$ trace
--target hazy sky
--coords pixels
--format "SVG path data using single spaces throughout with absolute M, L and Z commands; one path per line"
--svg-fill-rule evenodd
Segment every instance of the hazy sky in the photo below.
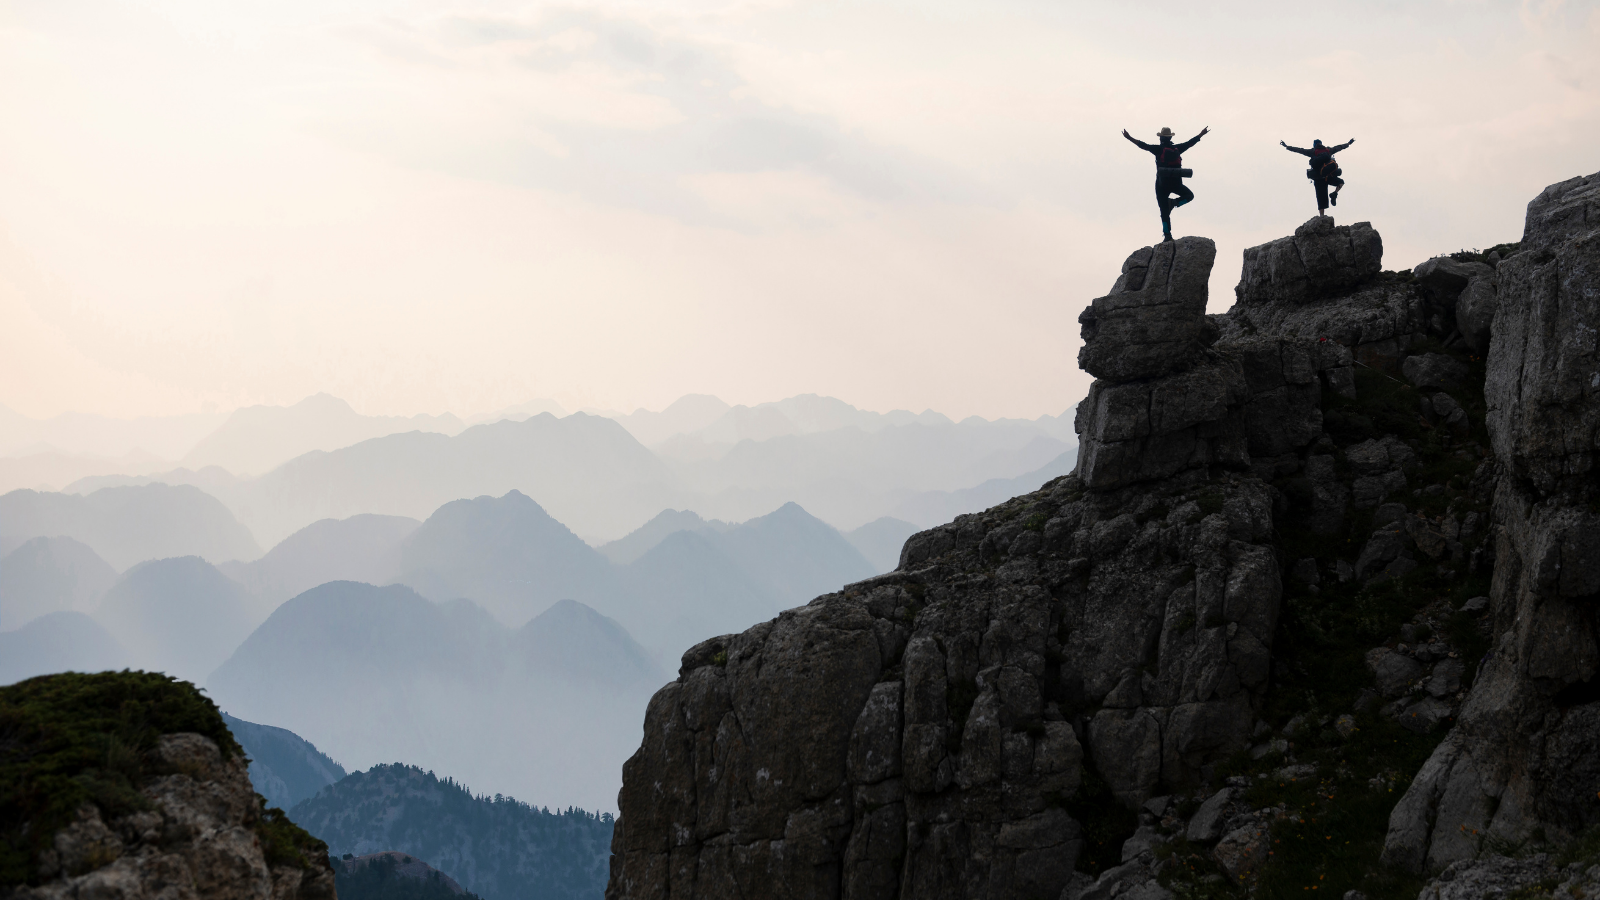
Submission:
M 561 4 L 343 0 L 0 0 L 0 403 L 34 416 L 74 410 L 126 416 L 215 410 L 332 392 L 369 414 L 473 413 L 546 395 L 572 407 L 656 408 L 689 391 L 749 404 L 804 392 L 831 394 L 867 408 L 1028 417 L 1065 410 L 1088 386 L 1075 364 L 1079 310 L 1110 286 L 1125 254 L 1159 237 L 1150 159 L 1118 136 L 1124 126 L 1148 141 L 1165 124 L 1186 138 L 1208 123 L 1214 132 L 1187 156 L 1198 201 L 1176 213 L 1177 231 L 1218 239 L 1212 310 L 1228 307 L 1243 247 L 1286 234 L 1315 212 L 1303 162 L 1276 145 L 1359 139 L 1342 158 L 1349 182 L 1338 219 L 1372 221 L 1385 237 L 1387 268 L 1409 267 L 1436 253 L 1519 238 L 1525 203 L 1546 184 L 1600 168 L 1600 10 L 1594 2 L 1107 3 L 1035 2 L 680 2 Z

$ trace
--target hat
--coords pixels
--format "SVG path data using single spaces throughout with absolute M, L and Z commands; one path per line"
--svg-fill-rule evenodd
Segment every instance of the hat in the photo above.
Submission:
M 1168 127 L 1163 127 L 1158 133 L 1158 137 L 1170 137 L 1174 136 L 1174 132 Z

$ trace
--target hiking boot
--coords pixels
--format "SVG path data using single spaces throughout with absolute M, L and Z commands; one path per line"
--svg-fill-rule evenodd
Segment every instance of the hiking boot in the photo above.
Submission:
M 1164 234 L 1163 242 L 1173 242 L 1174 240 L 1170 232 Z
M 1331 194 L 1329 198 L 1331 206 L 1336 206 L 1338 198 L 1338 192 L 1336 191 Z

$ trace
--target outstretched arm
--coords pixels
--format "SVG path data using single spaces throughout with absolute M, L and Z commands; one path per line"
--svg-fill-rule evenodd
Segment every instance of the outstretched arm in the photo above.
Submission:
M 1280 145 L 1292 152 L 1310 157 L 1312 155 L 1312 151 L 1307 149 L 1300 148 L 1287 145 L 1284 141 L 1280 141 Z
M 1128 140 L 1139 148 L 1148 152 L 1154 152 L 1155 148 L 1154 146 L 1143 142 L 1136 139 L 1131 136 L 1125 128 L 1121 134 Z
M 1331 152 L 1335 153 L 1340 152 L 1346 149 L 1354 143 L 1356 140 L 1352 138 L 1345 143 L 1331 148 Z
M 1199 142 L 1202 137 L 1210 131 L 1207 125 L 1199 134 L 1187 141 L 1180 144 L 1176 145 L 1177 151 L 1181 153 L 1186 151 Z

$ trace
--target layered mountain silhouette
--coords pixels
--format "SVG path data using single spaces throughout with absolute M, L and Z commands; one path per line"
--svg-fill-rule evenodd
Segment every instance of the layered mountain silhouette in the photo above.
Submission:
M 249 635 L 256 622 L 252 599 L 244 588 L 203 559 L 192 556 L 148 561 L 132 568 L 106 591 L 93 615 L 128 651 L 136 667 L 166 673 L 200 684 Z
M 508 420 L 470 427 L 456 436 L 415 432 L 385 436 L 330 452 L 310 452 L 220 495 L 259 536 L 273 543 L 315 520 L 371 513 L 425 518 L 451 500 L 518 490 L 534 498 L 555 517 L 580 534 L 620 532 L 668 505 L 673 477 L 664 463 L 612 420 L 578 413 L 559 419 L 547 413 L 518 422 Z
M 955 516 L 985 510 L 1011 497 L 1037 490 L 1040 485 L 1072 472 L 1076 464 L 1078 449 L 1074 447 L 1062 453 L 1037 470 L 1012 478 L 991 478 L 973 487 L 948 491 L 926 491 L 903 498 L 893 508 L 893 516 L 927 527 L 953 520 Z
M 37 537 L 26 541 L 0 559 L 0 630 L 13 630 L 40 616 L 59 611 L 90 612 L 104 591 L 117 580 L 117 572 L 86 544 L 68 537 Z
M 69 671 L 94 672 L 124 668 L 130 665 L 129 655 L 106 628 L 84 613 L 65 611 L 49 613 L 34 619 L 19 629 L 0 632 L 0 686 L 40 675 Z
M 656 650 L 668 665 L 694 643 L 706 637 L 743 628 L 805 602 L 835 586 L 875 575 L 874 566 L 834 529 L 795 504 L 790 503 L 769 514 L 738 524 L 704 520 L 692 512 L 666 510 L 631 534 L 600 549 L 608 557 L 623 562 L 623 599 L 607 611 L 647 633 L 646 645 Z
M 65 536 L 87 545 L 119 572 L 141 561 L 193 554 L 213 562 L 258 556 L 260 551 L 253 536 L 220 501 L 197 488 L 184 485 L 149 484 L 144 486 L 104 488 L 84 496 L 17 489 L 0 497 L 0 536 L 24 539 Z
M 891 517 L 885 516 L 845 533 L 843 537 L 867 559 L 880 574 L 891 571 L 897 567 L 902 548 L 907 538 L 922 529 L 913 523 Z
M 486 900 L 592 900 L 603 893 L 608 872 L 613 817 L 573 808 L 550 811 L 502 795 L 476 796 L 462 784 L 414 766 L 390 764 L 354 773 L 290 810 L 291 819 L 327 843 L 333 856 L 360 856 L 388 849 L 426 860 Z
M 408 517 L 362 514 L 343 519 L 322 519 L 290 535 L 260 558 L 249 562 L 231 561 L 218 566 L 224 573 L 247 587 L 255 597 L 263 618 L 283 601 L 320 584 L 342 580 L 386 584 L 399 572 L 401 543 L 423 523 Z
M 785 433 L 759 440 L 751 438 L 729 444 L 708 442 L 697 436 L 679 436 L 657 447 L 702 514 L 737 520 L 788 501 L 796 502 L 827 521 L 844 524 L 863 523 L 889 513 L 908 497 L 922 492 L 963 488 L 996 477 L 1014 477 L 1037 470 L 1072 447 L 1069 442 L 1042 432 L 1034 423 L 951 423 L 920 420 L 865 429 L 854 425 L 811 433 Z
M 444 504 L 406 538 L 400 552 L 400 564 L 394 578 L 433 600 L 468 597 L 509 625 L 519 625 L 564 597 L 605 605 L 618 595 L 618 583 L 609 561 L 520 491 L 513 490 L 498 498 L 484 496 Z
M 517 629 L 508 628 L 469 599 L 435 603 L 405 585 L 378 586 L 336 581 L 305 592 L 282 604 L 206 682 L 217 703 L 246 721 L 269 722 L 311 739 L 332 757 L 361 767 L 397 758 L 563 803 L 611 804 L 617 774 L 648 697 L 668 677 L 620 625 L 577 603 L 561 604 Z
M 237 474 L 265 472 L 310 451 L 330 451 L 386 435 L 414 431 L 456 434 L 465 426 L 455 415 L 365 416 L 356 413 L 345 401 L 320 392 L 288 407 L 259 405 L 236 409 L 221 426 L 198 442 L 183 458 L 184 466 L 195 469 L 216 465 Z
M 59 452 L 63 455 L 120 458 L 133 453 L 171 460 L 179 458 L 199 441 L 222 424 L 227 416 L 222 414 L 206 413 L 121 419 L 93 414 L 70 412 L 42 419 L 30 417 L 0 405 L 0 455 L 11 457 L 27 453 Z
M 347 774 L 343 767 L 320 751 L 312 744 L 287 729 L 244 721 L 223 712 L 224 721 L 249 758 L 249 777 L 257 792 L 266 798 L 268 806 L 287 810 L 297 803 L 314 795 L 322 789 L 344 778 Z

